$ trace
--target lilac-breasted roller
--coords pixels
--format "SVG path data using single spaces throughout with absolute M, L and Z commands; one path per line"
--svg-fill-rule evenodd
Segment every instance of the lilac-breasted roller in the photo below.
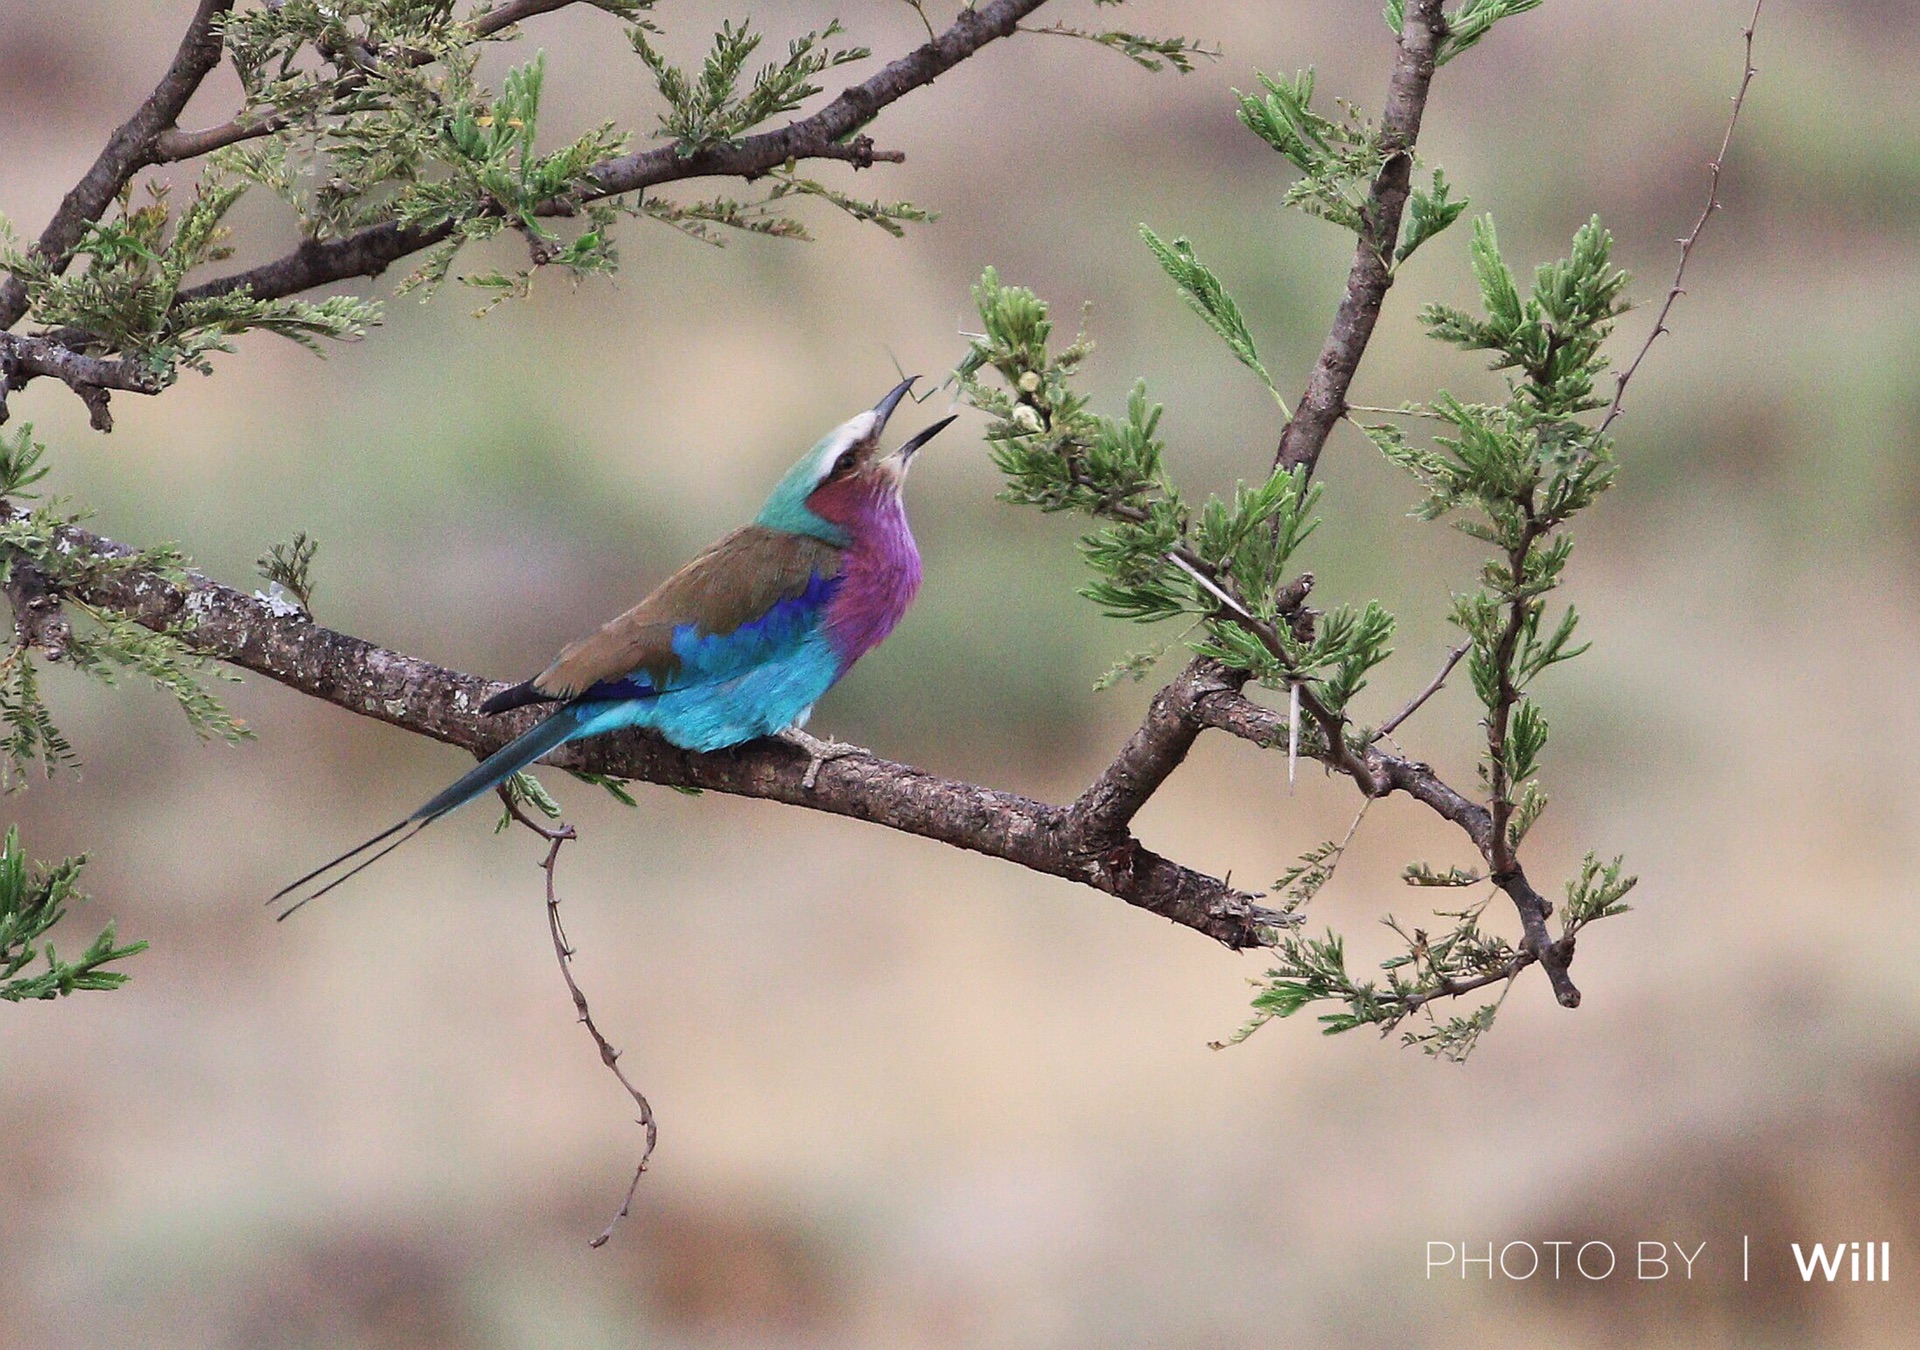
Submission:
M 955 419 L 948 417 L 924 429 L 888 456 L 879 454 L 880 435 L 914 379 L 898 383 L 873 409 L 861 412 L 823 437 L 780 481 L 753 523 L 727 535 L 674 574 L 637 605 L 571 645 L 534 678 L 494 693 L 481 704 L 482 713 L 494 714 L 532 704 L 558 704 L 555 711 L 463 775 L 405 819 L 279 891 L 276 902 L 395 835 L 402 837 L 283 911 L 281 918 L 355 874 L 425 827 L 567 742 L 628 727 L 651 727 L 677 747 L 711 752 L 799 727 L 820 697 L 899 622 L 918 590 L 922 569 L 901 496 L 913 455 Z

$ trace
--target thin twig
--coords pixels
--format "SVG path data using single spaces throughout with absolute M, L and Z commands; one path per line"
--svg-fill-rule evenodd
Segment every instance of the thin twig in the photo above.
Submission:
M 1521 785 L 1509 778 L 1507 752 L 1509 729 L 1514 709 L 1523 697 L 1515 680 L 1514 665 L 1522 637 L 1527 630 L 1532 594 L 1524 589 L 1527 556 L 1546 529 L 1527 506 L 1527 520 L 1518 539 L 1506 552 L 1508 599 L 1504 602 L 1507 618 L 1492 649 L 1491 667 L 1495 676 L 1494 696 L 1488 705 L 1488 715 L 1484 720 L 1487 748 L 1486 775 L 1492 828 L 1485 856 L 1495 877 L 1518 867 L 1507 825 L 1515 805 L 1511 793 Z
M 1364 748 L 1365 765 L 1371 777 L 1385 785 L 1371 797 L 1398 790 L 1423 803 L 1444 819 L 1460 827 L 1483 853 L 1490 828 L 1488 809 L 1452 788 L 1429 766 L 1373 745 Z M 1266 749 L 1285 744 L 1287 729 L 1285 714 L 1233 691 L 1215 691 L 1196 701 L 1195 715 L 1202 725 L 1221 730 Z M 1329 746 L 1304 745 L 1307 754 L 1340 769 Z
M 585 1026 L 594 1041 L 603 1062 L 631 1097 L 640 1113 L 637 1122 L 645 1130 L 645 1145 L 622 1204 L 604 1230 L 588 1244 L 597 1249 L 608 1241 L 618 1223 L 629 1215 L 632 1201 L 657 1145 L 658 1129 L 650 1104 L 644 1094 L 630 1081 L 618 1064 L 621 1053 L 600 1032 L 592 1017 L 586 997 L 572 974 L 571 961 L 574 951 L 565 934 L 560 916 L 555 880 L 559 853 L 564 844 L 578 837 L 572 826 L 565 824 L 550 827 L 540 824 L 524 811 L 504 784 L 498 791 L 510 816 L 549 843 L 548 853 L 540 865 L 544 873 L 548 924 L 558 964 L 581 1024 Z
M 1517 950 L 1512 958 L 1496 969 L 1465 979 L 1441 976 L 1436 987 L 1431 991 L 1407 995 L 1400 1003 L 1405 1015 L 1410 1015 L 1443 998 L 1455 998 L 1505 980 L 1510 991 L 1513 982 L 1520 973 L 1538 961 L 1531 952 Z M 1506 992 L 1502 992 L 1500 1002 L 1504 1003 Z
M 929 41 L 936 40 L 937 35 L 925 11 L 924 0 L 905 0 L 906 4 L 916 12 L 927 34 Z
M 1471 641 L 1465 641 L 1453 648 L 1437 674 L 1428 685 L 1397 713 L 1385 721 L 1372 735 L 1371 741 L 1377 741 L 1389 736 L 1426 702 L 1443 688 L 1445 682 L 1459 662 L 1471 648 Z
M 1750 84 L 1758 72 L 1753 60 L 1754 37 L 1764 0 L 1756 0 L 1749 22 L 1743 30 L 1744 50 L 1743 73 L 1733 100 L 1719 151 L 1709 165 L 1709 191 L 1706 203 L 1689 234 L 1678 242 L 1681 253 L 1671 285 L 1661 306 L 1652 329 L 1630 364 L 1616 376 L 1616 389 L 1608 411 L 1597 430 L 1603 434 L 1624 411 L 1624 394 L 1630 381 L 1659 337 L 1668 331 L 1667 320 L 1677 300 L 1684 292 L 1682 281 L 1694 249 L 1706 226 L 1720 206 L 1719 193 L 1723 169 Z
M 1303 904 L 1315 898 L 1331 882 L 1351 843 L 1370 809 L 1377 798 L 1368 797 L 1363 799 L 1360 807 L 1344 835 L 1322 861 L 1320 878 L 1297 902 Z

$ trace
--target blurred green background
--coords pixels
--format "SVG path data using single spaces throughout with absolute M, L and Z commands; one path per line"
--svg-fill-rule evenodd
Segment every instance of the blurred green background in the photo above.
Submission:
M 544 929 L 534 845 L 466 812 L 285 928 L 258 901 L 292 874 L 414 805 L 461 767 L 457 754 L 250 679 L 233 697 L 260 740 L 239 750 L 199 745 L 160 695 L 48 682 L 87 767 L 8 800 L 36 857 L 90 850 L 88 922 L 153 941 L 124 991 L 0 1012 L 0 1344 L 671 1346 L 1907 1345 L 1920 1310 L 1920 932 L 1913 911 L 1920 393 L 1920 9 L 1887 0 L 1769 7 L 1725 198 L 1674 325 L 1632 389 L 1620 484 L 1581 533 L 1571 588 L 1596 647 L 1544 690 L 1558 732 L 1529 870 L 1555 890 L 1585 849 L 1628 855 L 1637 910 L 1582 939 L 1577 1014 L 1526 978 L 1468 1066 L 1284 1022 L 1221 1054 L 1262 966 L 1093 892 L 856 823 L 761 803 L 642 790 L 637 812 L 555 778 L 585 837 L 561 872 L 580 981 L 663 1123 L 656 1166 L 610 1246 L 587 1250 L 625 1187 L 639 1131 L 572 1016 Z M 717 252 L 655 224 L 626 227 L 620 278 L 575 289 L 556 279 L 478 322 L 468 293 L 391 304 L 384 329 L 323 361 L 264 337 L 154 401 L 121 395 L 109 439 L 50 381 L 13 400 L 55 449 L 54 487 L 96 507 L 99 530 L 131 544 L 179 539 L 212 576 L 244 586 L 265 547 L 304 529 L 322 540 L 316 610 L 325 623 L 462 669 L 516 679 L 742 518 L 799 449 L 911 370 L 940 375 L 958 358 L 980 267 L 1036 288 L 1098 339 L 1088 385 L 1110 410 L 1141 375 L 1163 402 L 1177 471 L 1198 490 L 1263 473 L 1278 431 L 1274 407 L 1181 306 L 1134 232 L 1186 233 L 1241 299 L 1284 388 L 1300 386 L 1344 281 L 1348 237 L 1279 207 L 1283 165 L 1232 119 L 1230 87 L 1317 63 L 1323 90 L 1378 108 L 1390 49 L 1374 3 L 1160 3 L 1119 11 L 1128 25 L 1218 41 L 1226 55 L 1183 79 L 1052 37 L 1003 42 L 885 114 L 875 134 L 908 162 L 835 182 L 942 213 L 898 242 L 817 210 L 814 245 L 745 239 Z M 1663 294 L 1736 81 L 1746 0 L 1552 0 L 1441 73 L 1422 144 L 1526 266 L 1553 257 L 1592 211 L 1613 229 L 1643 305 Z M 1071 523 L 1003 507 L 971 414 L 923 459 L 910 496 L 929 579 L 909 621 L 818 710 L 814 727 L 938 771 L 1064 801 L 1131 729 L 1149 690 L 1088 687 L 1137 637 L 1079 601 Z M 182 0 L 0 1 L 0 209 L 32 234 L 167 61 L 191 7 Z M 1469 540 L 1403 519 L 1413 489 L 1346 429 L 1323 460 L 1326 523 L 1308 547 L 1324 600 L 1380 598 L 1402 615 L 1398 658 L 1365 698 L 1374 717 L 1427 681 L 1449 637 L 1439 615 L 1474 567 Z M 1351 819 L 1350 787 L 1210 739 L 1140 821 L 1150 846 L 1256 884 Z M 1368 404 L 1494 387 L 1475 362 L 1419 337 L 1417 304 L 1471 297 L 1463 229 L 1425 248 L 1396 289 L 1354 395 Z M 1462 841 L 1404 798 L 1377 807 L 1319 909 L 1366 962 L 1389 952 L 1378 916 L 1419 912 L 1396 873 L 1412 857 L 1465 862 Z M 651 127 L 650 84 L 604 14 L 541 19 L 511 58 L 547 48 L 553 137 L 611 118 Z M 1427 1242 L 1707 1242 L 1693 1280 L 1427 1278 Z M 923 32 L 905 3 L 730 5 L 662 4 L 668 50 L 691 60 L 721 17 L 748 9 L 777 42 L 837 14 L 884 58 Z M 1802 1284 L 1784 1243 L 1891 1240 L 1891 1284 Z M 1408 748 L 1469 782 L 1476 726 L 1457 688 L 1409 727 Z M 285 248 L 287 220 L 258 202 L 240 215 L 243 261 Z M 220 121 L 234 96 L 223 73 L 184 120 Z

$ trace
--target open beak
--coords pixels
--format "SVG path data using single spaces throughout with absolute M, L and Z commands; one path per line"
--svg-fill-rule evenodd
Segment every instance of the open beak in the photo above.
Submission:
M 911 376 L 903 380 L 885 395 L 875 406 L 873 410 L 876 415 L 876 420 L 873 433 L 876 437 L 884 428 L 898 404 L 904 399 L 919 376 Z
M 956 416 L 950 415 L 924 429 L 906 442 L 894 452 L 893 458 L 897 458 L 904 469 L 918 451 L 949 425 L 956 420 Z

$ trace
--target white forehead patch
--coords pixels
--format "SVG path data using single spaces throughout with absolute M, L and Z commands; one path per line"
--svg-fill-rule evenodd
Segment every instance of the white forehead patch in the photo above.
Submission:
M 816 480 L 825 478 L 846 449 L 871 434 L 878 414 L 868 409 L 856 415 L 822 439 L 818 447 L 813 467 Z

